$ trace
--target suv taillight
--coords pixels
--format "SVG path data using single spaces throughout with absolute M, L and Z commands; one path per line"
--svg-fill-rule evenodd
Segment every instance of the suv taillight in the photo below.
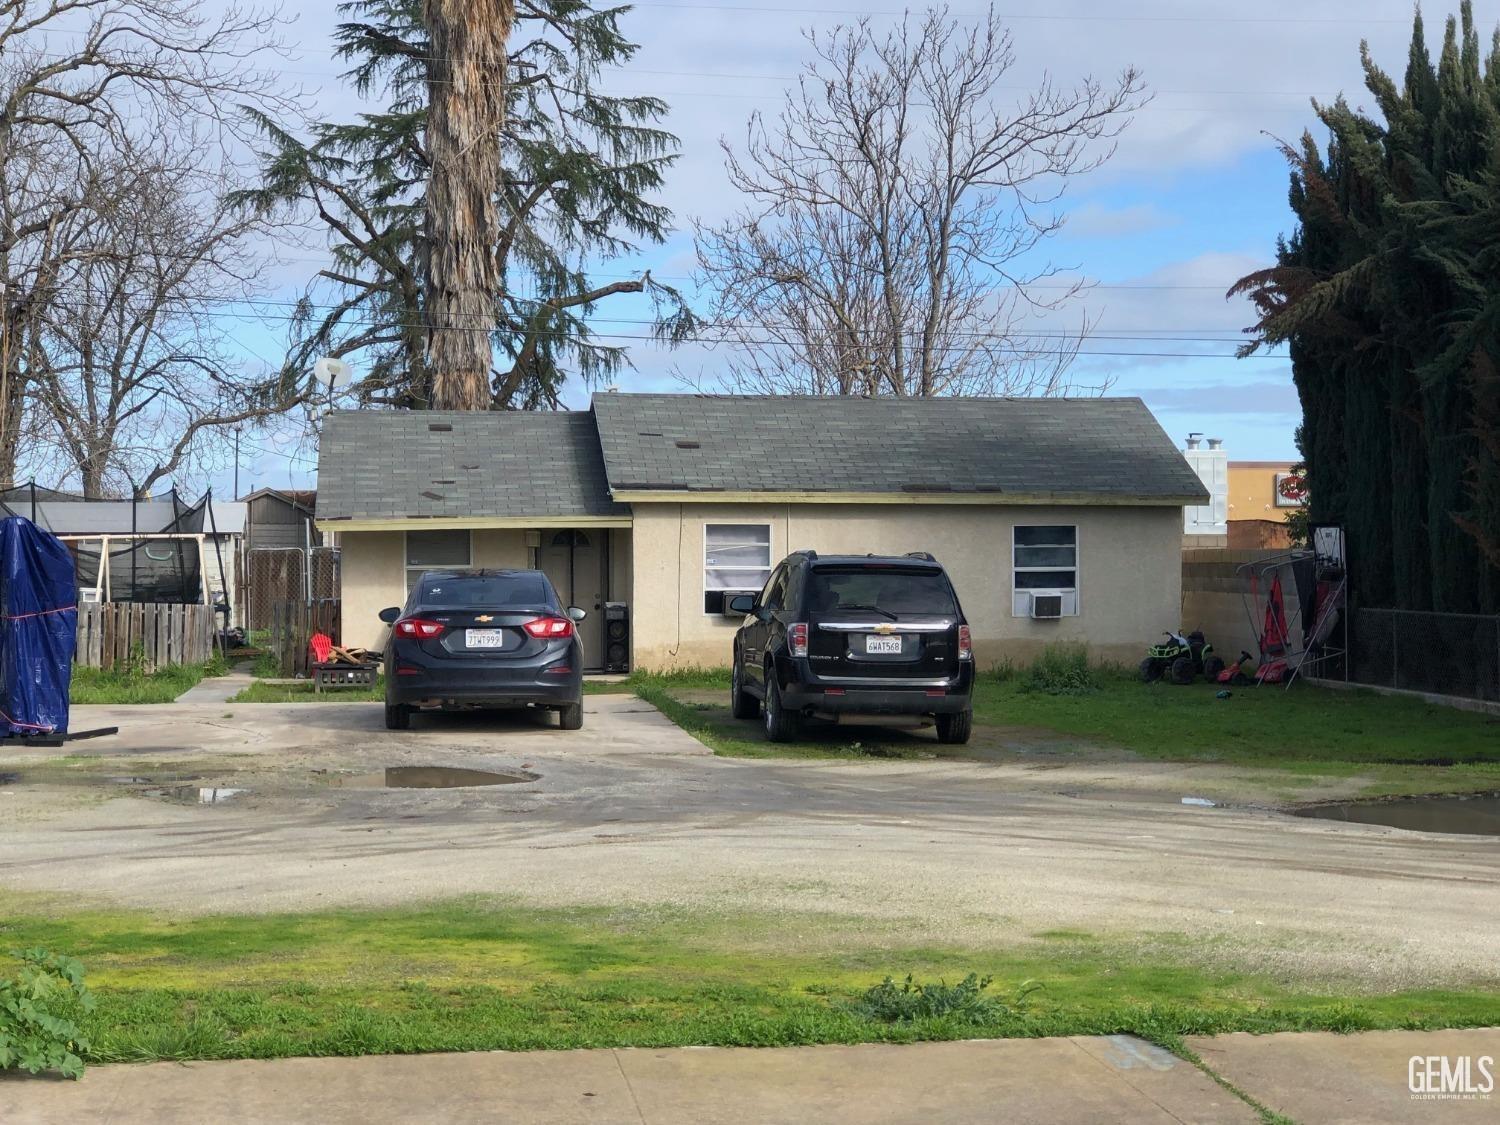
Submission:
M 443 632 L 445 627 L 442 623 L 420 618 L 404 618 L 396 622 L 394 629 L 398 635 L 410 637 L 429 638 L 437 636 Z
M 961 661 L 972 660 L 973 656 L 970 627 L 966 624 L 961 624 L 959 628 L 958 643 L 958 656 Z
M 803 621 L 788 626 L 788 643 L 791 657 L 806 657 L 808 653 L 808 647 L 809 625 Z
M 573 622 L 569 619 L 561 617 L 539 617 L 524 623 L 522 627 L 531 637 L 546 639 L 560 639 L 572 636 L 574 631 Z

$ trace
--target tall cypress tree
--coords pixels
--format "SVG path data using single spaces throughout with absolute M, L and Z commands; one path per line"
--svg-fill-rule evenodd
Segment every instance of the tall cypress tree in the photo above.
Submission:
M 1323 149 L 1306 133 L 1299 148 L 1288 148 L 1297 231 L 1279 244 L 1276 266 L 1241 279 L 1232 292 L 1249 293 L 1261 314 L 1246 353 L 1264 344 L 1288 343 L 1304 417 L 1298 440 L 1313 485 L 1312 518 L 1343 524 L 1349 532 L 1356 596 L 1363 605 L 1456 611 L 1500 610 L 1500 405 L 1494 396 L 1500 387 L 1500 286 L 1496 242 L 1500 219 L 1500 30 L 1488 58 L 1483 58 L 1467 0 L 1457 20 L 1449 19 L 1439 63 L 1432 65 L 1420 13 L 1416 16 L 1404 79 L 1399 88 L 1362 48 L 1366 82 L 1383 120 L 1354 111 L 1343 100 L 1315 108 L 1330 137 Z
M 518 0 L 505 73 L 489 79 L 505 86 L 496 208 L 501 226 L 493 251 L 494 319 L 490 405 L 499 408 L 554 408 L 567 376 L 592 384 L 617 372 L 628 360 L 626 349 L 594 337 L 587 318 L 599 302 L 627 292 L 645 294 L 653 301 L 655 335 L 676 342 L 692 332 L 695 322 L 677 293 L 644 274 L 605 281 L 590 279 L 593 265 L 666 238 L 672 215 L 652 199 L 676 157 L 676 139 L 656 125 L 668 108 L 659 98 L 610 96 L 597 88 L 600 69 L 625 64 L 637 50 L 619 28 L 623 8 L 597 8 L 592 0 Z M 334 260 L 299 306 L 284 375 L 295 379 L 318 355 L 353 356 L 367 372 L 357 389 L 367 402 L 419 407 L 430 405 L 433 379 L 427 358 L 429 337 L 441 310 L 429 308 L 431 264 L 426 206 L 430 176 L 429 111 L 434 85 L 453 80 L 429 35 L 421 0 L 350 0 L 339 7 L 347 20 L 336 29 L 337 54 L 352 65 L 348 75 L 358 93 L 387 100 L 387 107 L 350 121 L 318 124 L 305 139 L 263 117 L 259 122 L 269 142 L 260 190 L 243 195 L 247 205 L 305 207 L 328 232 Z

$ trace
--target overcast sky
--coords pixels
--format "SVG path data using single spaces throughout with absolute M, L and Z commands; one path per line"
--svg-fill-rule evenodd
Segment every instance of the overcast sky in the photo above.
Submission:
M 1266 0 L 1254 6 L 1220 0 L 1004 0 L 997 6 L 1012 26 L 1018 55 L 1015 84 L 1023 87 L 1046 71 L 1062 84 L 1087 74 L 1110 77 L 1128 64 L 1140 68 L 1155 99 L 1137 114 L 1109 165 L 1074 183 L 1064 205 L 1070 221 L 1047 255 L 1097 283 L 1081 303 L 1097 324 L 1074 373 L 1080 385 L 1113 379 L 1112 393 L 1141 395 L 1178 443 L 1191 429 L 1224 438 L 1232 459 L 1291 458 L 1299 412 L 1285 359 L 1235 360 L 1232 352 L 1251 316 L 1245 303 L 1224 300 L 1233 280 L 1270 262 L 1278 234 L 1290 231 L 1286 166 L 1274 138 L 1293 139 L 1314 122 L 1308 100 L 1345 94 L 1357 105 L 1368 104 L 1359 69 L 1359 41 L 1367 38 L 1377 59 L 1400 80 L 1410 32 L 1411 6 L 1402 0 Z M 681 138 L 682 155 L 664 196 L 685 229 L 687 217 L 718 218 L 737 206 L 725 183 L 718 139 L 741 136 L 747 116 L 757 108 L 773 113 L 807 55 L 803 29 L 828 27 L 866 13 L 880 25 L 901 18 L 899 5 L 822 0 L 817 5 L 694 2 L 639 4 L 622 21 L 641 49 L 633 65 L 605 76 L 611 91 L 658 94 L 673 106 L 667 127 Z M 354 108 L 329 51 L 332 7 L 297 16 L 288 38 L 298 46 L 287 73 L 330 113 L 345 118 Z M 717 359 L 699 348 L 665 351 L 635 340 L 635 371 L 619 380 L 622 390 L 678 389 L 677 370 L 713 381 Z M 311 452 L 307 443 L 265 438 L 242 459 L 241 488 L 306 484 Z M 629 274 L 644 266 L 675 284 L 686 284 L 692 266 L 691 239 L 681 232 L 666 245 L 599 267 L 598 274 Z M 274 359 L 281 327 L 239 319 L 233 328 L 248 353 Z M 641 327 L 607 322 L 641 317 L 639 306 L 601 305 L 599 330 L 638 335 Z M 280 297 L 295 297 L 316 265 L 294 259 L 279 271 Z M 1428 42 L 1438 46 L 1447 9 L 1427 6 Z M 1500 0 L 1475 5 L 1484 39 L 1500 14 Z M 574 385 L 565 396 L 572 406 L 586 405 L 588 389 Z M 959 0 L 951 8 L 960 15 L 978 8 Z M 227 493 L 228 473 L 216 483 Z

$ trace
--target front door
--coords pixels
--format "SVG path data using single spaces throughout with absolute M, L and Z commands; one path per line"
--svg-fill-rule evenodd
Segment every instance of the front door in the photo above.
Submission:
M 544 531 L 539 565 L 552 583 L 566 607 L 577 607 L 586 611 L 587 617 L 577 626 L 584 653 L 586 670 L 599 670 L 605 663 L 604 633 L 605 557 L 603 537 L 609 533 L 604 528 L 591 531 L 576 530 Z

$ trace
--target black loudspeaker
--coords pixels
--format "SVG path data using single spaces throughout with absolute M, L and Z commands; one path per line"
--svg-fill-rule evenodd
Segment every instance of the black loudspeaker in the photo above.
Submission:
M 609 673 L 628 673 L 630 664 L 630 633 L 628 604 L 621 602 L 606 602 L 604 610 L 604 659 L 605 671 Z

